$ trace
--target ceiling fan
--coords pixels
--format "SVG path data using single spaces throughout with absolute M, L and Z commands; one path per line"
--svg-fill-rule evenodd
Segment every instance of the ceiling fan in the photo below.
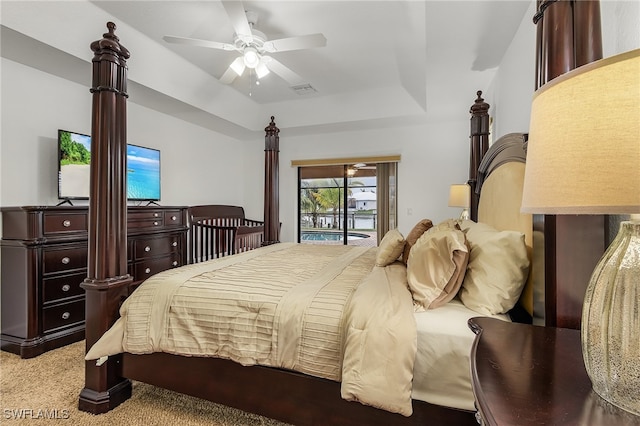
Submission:
M 291 86 L 296 86 L 306 83 L 302 77 L 269 55 L 273 53 L 326 46 L 326 39 L 323 34 L 319 33 L 273 40 L 268 40 L 265 34 L 255 28 L 258 18 L 257 13 L 245 10 L 242 1 L 221 1 L 235 31 L 233 43 L 227 43 L 167 35 L 162 38 L 169 43 L 183 44 L 239 52 L 240 56 L 235 59 L 219 80 L 225 84 L 231 84 L 237 76 L 241 76 L 247 68 L 255 70 L 257 78 L 262 78 L 271 71 L 283 79 Z
M 364 170 L 376 170 L 377 168 L 376 164 L 368 164 L 359 162 L 347 167 L 347 173 L 348 177 L 354 177 L 359 171 Z M 365 172 L 364 176 L 375 176 L 375 172 Z
M 363 163 L 359 162 L 361 163 L 354 163 L 352 167 L 356 169 L 369 169 L 374 170 L 377 168 L 376 164 L 367 164 Z

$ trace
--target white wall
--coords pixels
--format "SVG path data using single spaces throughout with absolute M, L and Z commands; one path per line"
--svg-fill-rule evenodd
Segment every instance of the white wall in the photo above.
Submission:
M 493 141 L 506 134 L 515 132 L 522 133 L 528 132 L 531 101 L 535 86 L 535 64 L 536 28 L 532 21 L 536 8 L 533 0 L 525 14 L 517 32 L 502 60 L 492 86 L 491 104 L 490 115 L 494 117 L 493 130 Z
M 2 172 L 0 206 L 36 205 L 53 205 L 57 203 L 57 132 L 58 128 L 91 134 L 91 98 L 89 88 L 2 58 L 2 143 L 0 147 Z M 162 205 L 224 204 L 242 204 L 245 197 L 243 184 L 233 184 L 243 180 L 244 150 L 243 143 L 141 106 L 129 101 L 127 105 L 128 125 L 128 141 L 135 144 L 161 149 Z
M 297 169 L 291 166 L 291 160 L 353 157 L 358 156 L 376 156 L 400 154 L 401 158 L 398 167 L 398 228 L 405 236 L 420 219 L 429 218 L 436 222 L 451 217 L 458 217 L 461 210 L 447 207 L 449 184 L 462 183 L 468 179 L 469 125 L 469 110 L 460 111 L 459 121 L 407 127 L 400 129 L 376 129 L 360 132 L 347 132 L 288 138 L 285 133 L 280 133 L 280 219 L 282 223 L 281 241 L 295 241 L 297 233 Z M 474 103 L 476 93 L 469 93 L 469 107 Z
M 601 17 L 603 41 L 603 57 L 608 57 L 620 53 L 640 48 L 640 2 L 636 0 L 628 1 L 619 1 L 603 0 L 601 3 Z

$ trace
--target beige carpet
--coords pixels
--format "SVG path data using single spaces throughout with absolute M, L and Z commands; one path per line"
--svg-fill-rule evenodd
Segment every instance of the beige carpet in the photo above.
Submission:
M 284 423 L 181 394 L 169 391 L 139 382 L 133 382 L 133 397 L 108 413 L 96 416 L 77 410 L 78 396 L 84 385 L 84 342 L 80 342 L 48 352 L 31 359 L 21 359 L 16 355 L 0 351 L 0 424 L 36 424 L 61 422 L 66 425 L 210 425 L 228 426 L 257 425 L 282 426 Z M 56 415 L 60 418 L 69 417 L 64 420 L 49 420 L 36 417 Z

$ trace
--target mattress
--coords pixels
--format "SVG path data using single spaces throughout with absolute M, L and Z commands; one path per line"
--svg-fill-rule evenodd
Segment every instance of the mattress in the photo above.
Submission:
M 447 304 L 436 309 L 414 313 L 417 328 L 418 348 L 414 365 L 413 376 L 412 398 L 439 405 L 467 410 L 475 410 L 470 373 L 470 354 L 475 335 L 467 326 L 467 320 L 481 315 L 465 307 L 459 299 L 455 298 Z M 507 321 L 511 321 L 507 315 L 496 315 L 492 317 Z

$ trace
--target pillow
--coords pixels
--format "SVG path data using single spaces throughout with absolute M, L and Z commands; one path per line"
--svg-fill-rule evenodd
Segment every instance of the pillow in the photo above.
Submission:
M 470 255 L 467 270 L 460 293 L 460 298 L 464 305 L 479 313 L 489 315 L 504 313 L 508 312 L 517 302 L 527 279 L 530 264 L 523 234 L 516 231 L 499 231 L 486 224 L 465 220 L 462 224 L 462 229 L 465 233 L 470 246 Z
M 460 221 L 455 219 L 447 219 L 443 221 L 434 226 L 433 228 L 441 229 L 460 230 L 461 230 L 460 224 L 459 226 Z
M 464 233 L 457 229 L 446 226 L 438 226 L 430 229 L 421 236 L 410 251 L 407 266 L 407 278 L 410 290 L 418 310 L 429 309 L 434 309 L 447 303 L 456 296 L 464 278 L 469 255 Z
M 406 242 L 404 248 L 402 261 L 406 264 L 408 260 L 409 254 L 412 247 L 424 232 L 431 228 L 433 225 L 432 221 L 428 219 L 423 219 L 417 223 L 409 233 L 406 238 Z
M 405 244 L 405 240 L 401 233 L 396 229 L 392 229 L 386 233 L 381 241 L 377 251 L 376 262 L 376 266 L 386 266 L 397 260 L 403 252 Z

